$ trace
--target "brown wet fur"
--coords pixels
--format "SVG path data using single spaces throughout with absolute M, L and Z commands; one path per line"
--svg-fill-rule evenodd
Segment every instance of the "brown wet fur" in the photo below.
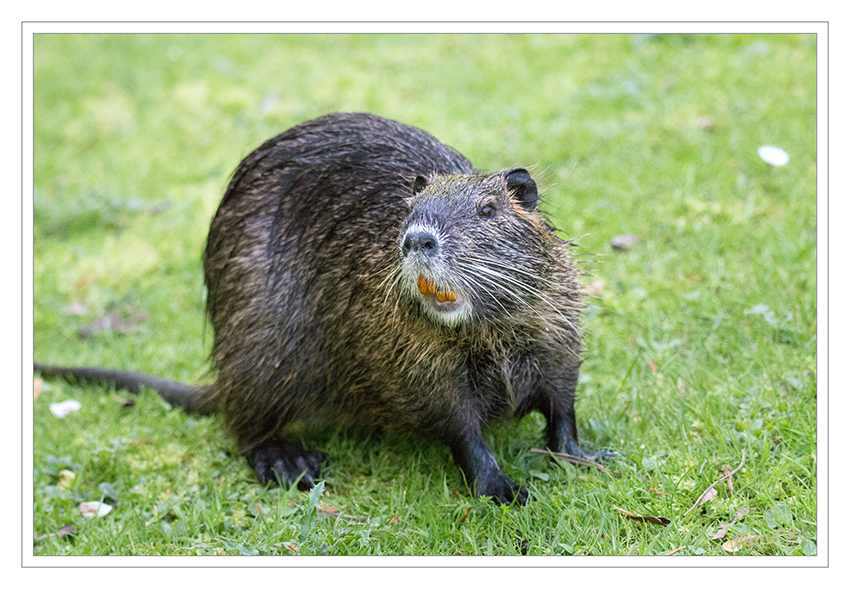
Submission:
M 483 440 L 481 426 L 538 410 L 547 418 L 547 441 L 553 450 L 578 454 L 573 406 L 581 349 L 578 274 L 567 246 L 539 212 L 536 184 L 523 168 L 480 174 L 466 158 L 421 130 L 368 114 L 334 114 L 303 123 L 264 143 L 238 166 L 212 222 L 203 261 L 207 290 L 207 312 L 214 331 L 212 358 L 219 380 L 203 392 L 205 403 L 222 413 L 259 478 L 311 488 L 325 456 L 286 439 L 286 425 L 345 423 L 398 430 L 448 443 L 469 484 L 497 502 L 527 502 L 527 490 L 504 475 Z M 460 308 L 450 317 L 443 309 Z

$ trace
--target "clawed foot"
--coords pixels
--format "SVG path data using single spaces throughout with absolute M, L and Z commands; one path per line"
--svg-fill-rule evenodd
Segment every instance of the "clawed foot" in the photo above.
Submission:
M 567 454 L 599 463 L 603 461 L 613 460 L 619 457 L 620 453 L 616 451 L 604 449 L 596 452 L 590 453 L 586 452 L 574 441 L 569 441 L 564 448 L 557 451 Z
M 517 484 L 505 475 L 498 469 L 484 480 L 480 479 L 476 482 L 476 492 L 480 495 L 488 496 L 497 504 L 510 504 L 515 502 L 519 505 L 525 505 L 528 500 L 528 492 L 525 486 Z
M 608 461 L 616 459 L 620 457 L 622 453 L 612 450 L 604 449 L 587 455 L 590 459 L 598 463 L 604 461 Z
M 308 450 L 299 444 L 277 439 L 272 439 L 248 451 L 245 455 L 249 463 L 255 470 L 262 483 L 274 482 L 289 487 L 298 480 L 297 488 L 302 491 L 308 491 L 315 486 L 314 480 L 320 477 L 321 464 L 328 461 L 327 455 L 321 452 Z

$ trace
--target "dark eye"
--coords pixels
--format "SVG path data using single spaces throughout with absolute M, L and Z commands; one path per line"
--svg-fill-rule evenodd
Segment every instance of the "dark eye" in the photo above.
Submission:
M 484 204 L 479 211 L 481 216 L 488 217 L 492 216 L 495 211 L 495 206 L 491 204 Z

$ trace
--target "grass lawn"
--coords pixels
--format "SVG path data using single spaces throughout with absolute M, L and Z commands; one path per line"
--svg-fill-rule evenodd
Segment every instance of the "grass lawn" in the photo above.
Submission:
M 195 383 L 213 380 L 207 360 L 213 336 L 205 321 L 201 254 L 211 218 L 237 163 L 264 140 L 300 122 L 332 111 L 366 111 L 421 127 L 464 154 L 482 171 L 532 165 L 549 217 L 565 237 L 577 237 L 589 297 L 585 316 L 586 348 L 577 406 L 581 440 L 590 448 L 612 447 L 623 455 L 609 466 L 621 476 L 575 467 L 529 451 L 543 446 L 540 414 L 490 428 L 486 436 L 507 476 L 527 485 L 534 500 L 526 508 L 501 507 L 471 495 L 447 449 L 397 435 L 329 430 L 309 442 L 332 457 L 323 485 L 310 494 L 260 485 L 218 417 L 194 417 L 170 408 L 153 393 L 130 396 L 49 381 L 34 402 L 34 553 L 38 555 L 322 555 L 664 555 L 807 555 L 816 553 L 816 56 L 814 35 L 521 35 L 453 36 L 37 35 L 34 42 L 34 356 L 43 363 L 119 367 Z M 757 150 L 762 144 L 782 147 L 791 159 L 781 168 L 762 161 Z M 705 489 L 742 461 L 745 465 L 704 504 L 690 510 Z M 113 508 L 103 517 L 82 518 L 79 504 L 99 500 Z M 73 398 L 83 407 L 61 421 L 48 405 Z M 623 252 L 612 249 L 612 239 L 633 233 L 640 240 Z M 628 518 L 614 507 L 639 515 L 667 518 L 668 526 Z M 74 525 L 75 535 L 55 535 L 65 525 Z

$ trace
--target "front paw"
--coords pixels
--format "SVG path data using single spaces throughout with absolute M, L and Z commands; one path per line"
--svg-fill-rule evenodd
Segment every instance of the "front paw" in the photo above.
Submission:
M 525 486 L 517 484 L 500 471 L 496 471 L 484 478 L 480 479 L 476 482 L 476 491 L 478 495 L 488 496 L 497 504 L 511 504 L 515 502 L 519 505 L 525 505 L 528 500 L 528 492 Z
M 274 482 L 289 487 L 297 481 L 297 489 L 307 492 L 315 486 L 314 480 L 320 476 L 321 464 L 327 461 L 327 455 L 321 452 L 308 450 L 301 445 L 278 439 L 272 439 L 249 451 L 245 455 L 249 463 L 255 470 L 262 483 Z

